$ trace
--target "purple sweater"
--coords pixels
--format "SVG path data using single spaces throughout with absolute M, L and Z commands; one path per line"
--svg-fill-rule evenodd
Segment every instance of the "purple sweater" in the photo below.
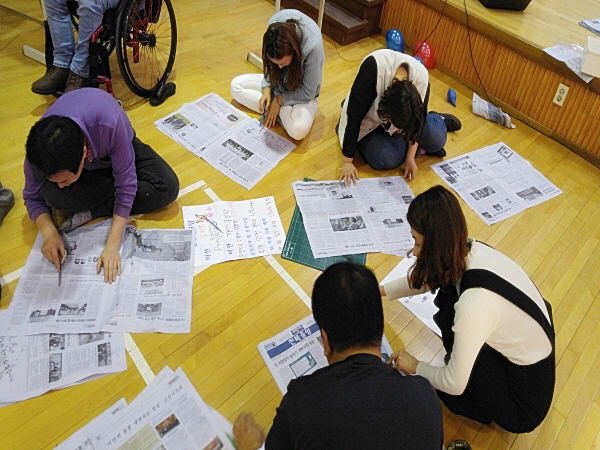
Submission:
M 137 180 L 134 149 L 132 143 L 134 131 L 126 114 L 111 95 L 100 89 L 94 88 L 84 88 L 69 93 L 60 97 L 46 112 L 43 117 L 54 115 L 67 117 L 76 122 L 85 135 L 92 158 L 91 162 L 86 159 L 83 168 L 90 170 L 112 167 L 115 190 L 115 202 L 113 214 L 126 218 L 128 217 L 137 191 Z M 41 193 L 41 188 L 45 180 L 33 166 L 25 159 L 24 165 L 25 183 L 23 197 L 30 219 L 35 222 L 41 213 L 51 213 Z

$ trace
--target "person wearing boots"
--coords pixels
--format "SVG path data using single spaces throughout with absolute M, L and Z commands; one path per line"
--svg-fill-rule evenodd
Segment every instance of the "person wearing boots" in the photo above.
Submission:
M 104 12 L 110 8 L 116 8 L 120 0 L 78 0 L 77 14 L 79 18 L 79 27 L 77 35 L 77 42 L 75 42 L 73 28 L 69 11 L 67 7 L 67 0 L 46 0 L 45 4 L 48 24 L 53 44 L 53 66 L 46 72 L 44 76 L 33 83 L 31 88 L 34 93 L 42 95 L 51 95 L 60 91 L 67 92 L 87 86 L 89 74 L 89 66 L 88 62 L 90 38 L 102 22 Z

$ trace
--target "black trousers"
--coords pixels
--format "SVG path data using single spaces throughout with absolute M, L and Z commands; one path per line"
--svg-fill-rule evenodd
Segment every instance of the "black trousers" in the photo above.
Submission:
M 79 179 L 71 185 L 60 189 L 57 184 L 49 181 L 45 182 L 42 188 L 42 194 L 46 202 L 51 208 L 63 211 L 72 212 L 90 210 L 94 218 L 112 216 L 115 199 L 115 188 L 112 168 L 92 170 L 83 170 Z M 132 215 L 149 213 L 167 205 L 176 199 L 179 191 L 179 181 L 177 176 L 169 165 L 151 147 L 135 137 L 132 142 L 135 154 L 135 162 L 138 186 L 131 211 Z

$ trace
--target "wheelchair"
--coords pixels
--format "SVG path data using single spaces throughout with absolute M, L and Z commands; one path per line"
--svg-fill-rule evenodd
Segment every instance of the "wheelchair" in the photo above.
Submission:
M 105 11 L 102 22 L 90 40 L 89 59 L 89 86 L 98 87 L 103 84 L 108 92 L 115 97 L 112 85 L 109 57 L 116 48 L 116 57 L 122 78 L 131 91 L 138 96 L 150 99 L 150 104 L 154 106 L 162 104 L 164 100 L 175 93 L 175 84 L 167 81 L 173 67 L 175 59 L 177 40 L 176 20 L 171 0 L 121 0 L 117 7 Z M 53 66 L 53 48 L 48 23 L 45 22 L 46 39 L 45 52 L 47 69 Z M 67 0 L 67 6 L 71 15 L 71 20 L 76 31 L 78 27 L 78 18 L 76 13 L 78 6 L 77 0 Z

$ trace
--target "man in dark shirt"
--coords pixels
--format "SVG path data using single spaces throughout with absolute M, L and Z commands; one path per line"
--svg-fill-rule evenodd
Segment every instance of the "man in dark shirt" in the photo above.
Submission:
M 417 376 L 403 376 L 381 360 L 381 341 L 384 327 L 383 310 L 377 280 L 371 271 L 362 266 L 350 263 L 340 263 L 329 267 L 315 282 L 312 299 L 313 316 L 321 329 L 324 351 L 330 365 L 309 375 L 291 381 L 275 416 L 272 427 L 264 443 L 266 450 L 292 449 L 376 449 L 409 448 L 441 450 L 443 437 L 441 406 L 433 388 L 424 378 Z M 265 437 L 250 413 L 241 413 L 234 425 L 234 434 L 239 450 L 255 450 L 261 448 Z

